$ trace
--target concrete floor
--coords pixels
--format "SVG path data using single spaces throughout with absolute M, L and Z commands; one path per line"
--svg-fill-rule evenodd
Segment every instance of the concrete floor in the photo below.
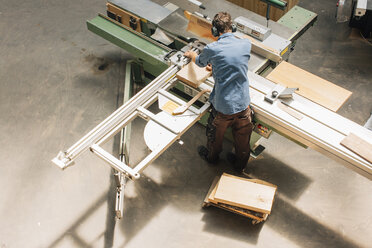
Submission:
M 0 248 L 29 247 L 269 247 L 372 247 L 372 182 L 313 150 L 305 149 L 276 134 L 264 142 L 266 149 L 262 157 L 251 162 L 248 170 L 252 175 L 278 185 L 278 193 L 269 219 L 264 224 L 252 225 L 248 219 L 214 208 L 202 209 L 201 204 L 213 178 L 223 172 L 232 172 L 223 159 L 217 167 L 210 167 L 198 157 L 195 150 L 196 146 L 205 142 L 203 126 L 195 125 L 183 137 L 184 145 L 175 144 L 152 164 L 138 181 L 127 183 L 124 220 L 115 221 L 113 217 L 114 190 L 110 167 L 88 153 L 77 160 L 76 165 L 62 172 L 49 161 L 61 150 L 70 146 L 117 108 L 125 72 L 125 62 L 131 55 L 86 30 L 85 20 L 93 17 L 99 12 L 105 12 L 105 2 L 100 0 L 63 1 L 47 0 L 24 1 L 0 1 L 0 164 Z M 367 120 L 372 109 L 372 81 L 372 46 L 350 30 L 345 23 L 336 25 L 334 17 L 336 1 L 301 0 L 299 5 L 319 14 L 318 22 L 298 41 L 289 61 L 296 65 L 352 91 L 353 95 L 338 113 L 362 125 Z M 132 154 L 139 157 L 146 151 L 141 137 L 142 133 L 136 128 L 133 133 Z M 116 154 L 117 144 L 114 140 L 105 147 Z M 103 65 L 103 71 L 97 68 Z

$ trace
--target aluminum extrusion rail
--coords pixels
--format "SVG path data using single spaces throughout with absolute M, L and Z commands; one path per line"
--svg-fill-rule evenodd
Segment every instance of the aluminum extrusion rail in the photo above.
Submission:
M 300 120 L 281 109 L 280 102 L 269 103 L 264 100 L 264 95 L 269 94 L 276 84 L 252 72 L 247 72 L 250 80 L 251 98 L 251 103 L 254 108 L 257 119 L 275 129 L 275 131 L 323 154 L 339 162 L 363 176 L 372 180 L 372 164 L 353 152 L 344 147 L 340 144 L 341 140 L 351 133 L 354 133 L 372 144 L 372 132 L 361 126 L 297 94 L 293 94 L 293 100 L 285 102 L 286 106 L 291 110 L 302 116 Z
M 117 128 L 129 114 L 135 111 L 137 107 L 146 102 L 152 94 L 160 89 L 167 84 L 169 80 L 175 76 L 175 74 L 178 70 L 177 66 L 171 66 L 138 93 L 131 98 L 126 104 L 124 104 L 118 109 L 77 142 L 66 151 L 64 152 L 60 152 L 52 161 L 58 166 L 63 169 L 73 164 L 75 159 L 82 153 L 90 148 L 93 144 L 97 143 L 101 139 L 109 132 Z
M 185 112 L 177 116 L 169 114 L 164 111 L 155 114 L 147 108 L 157 101 L 161 110 L 170 104 L 179 104 L 181 107 L 187 103 L 183 100 L 171 94 L 167 91 L 176 83 L 177 79 L 175 75 L 181 67 L 180 65 L 172 65 L 143 89 L 76 143 L 65 152 L 60 152 L 52 161 L 58 166 L 63 169 L 73 164 L 77 157 L 88 149 L 124 176 L 131 179 L 138 179 L 141 172 L 177 140 L 208 111 L 210 104 L 208 101 L 200 108 L 189 106 Z M 153 139 L 157 142 L 155 145 L 148 145 L 151 152 L 137 164 L 129 166 L 126 161 L 120 160 L 102 148 L 101 146 L 121 130 L 126 127 L 137 117 L 140 117 L 147 121 L 156 131 L 150 132 L 150 139 L 145 137 L 145 141 L 154 144 Z M 189 59 L 179 60 L 179 63 L 187 63 Z M 158 130 L 158 138 L 151 138 Z

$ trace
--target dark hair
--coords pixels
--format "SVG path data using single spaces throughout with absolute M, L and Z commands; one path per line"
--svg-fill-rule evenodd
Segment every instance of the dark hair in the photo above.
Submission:
M 229 13 L 225 12 L 218 12 L 214 17 L 212 24 L 216 28 L 219 33 L 224 33 L 232 29 L 232 25 L 231 16 Z

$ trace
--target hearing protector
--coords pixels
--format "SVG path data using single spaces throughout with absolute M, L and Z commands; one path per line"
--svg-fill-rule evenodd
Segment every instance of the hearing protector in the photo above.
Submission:
M 216 25 L 215 21 L 212 21 L 212 25 L 211 32 L 214 37 L 218 37 L 220 34 L 221 33 L 216 26 Z M 232 32 L 236 32 L 237 30 L 237 28 L 235 24 L 232 24 L 231 27 Z

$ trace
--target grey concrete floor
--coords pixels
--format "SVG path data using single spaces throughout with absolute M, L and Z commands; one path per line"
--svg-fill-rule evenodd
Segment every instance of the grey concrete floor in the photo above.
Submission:
M 175 144 L 152 164 L 138 181 L 127 183 L 124 219 L 116 222 L 113 217 L 114 189 L 110 167 L 88 153 L 77 160 L 75 166 L 61 171 L 49 161 L 59 152 L 69 147 L 118 107 L 125 73 L 125 62 L 131 55 L 86 30 L 85 20 L 93 17 L 99 12 L 105 12 L 105 2 L 96 0 L 66 1 L 20 1 L 0 1 L 0 176 L 0 248 L 28 247 L 284 247 L 372 247 L 372 185 L 370 181 L 317 152 L 303 148 L 275 134 L 264 143 L 266 149 L 262 157 L 251 162 L 247 171 L 253 175 L 278 185 L 278 193 L 269 219 L 264 224 L 252 225 L 248 219 L 214 208 L 202 209 L 201 204 L 214 177 L 224 172 L 232 172 L 224 159 L 215 167 L 210 167 L 198 157 L 195 150 L 196 146 L 205 142 L 203 126 L 195 125 L 183 137 L 184 145 Z M 352 97 L 338 113 L 363 125 L 372 109 L 371 99 L 372 85 L 372 46 L 350 30 L 345 23 L 336 25 L 334 17 L 336 1 L 301 0 L 299 5 L 319 14 L 318 21 L 298 42 L 289 62 L 354 92 Z M 144 124 L 139 121 L 133 132 L 132 153 L 135 159 L 146 152 L 140 127 Z M 106 149 L 117 152 L 116 139 L 106 145 Z M 103 71 L 97 68 L 103 65 Z

